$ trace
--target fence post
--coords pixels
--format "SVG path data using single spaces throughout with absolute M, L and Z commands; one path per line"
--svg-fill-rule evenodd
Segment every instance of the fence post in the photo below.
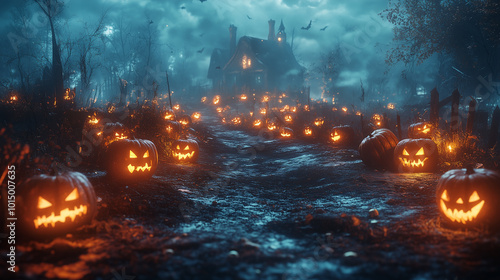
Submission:
M 467 120 L 466 129 L 466 133 L 470 135 L 471 133 L 472 135 L 474 125 L 475 115 L 476 109 L 475 111 L 476 105 L 477 103 L 475 99 L 471 97 L 472 100 L 471 100 L 469 104 Z
M 459 126 L 459 116 L 458 112 L 459 110 L 460 94 L 458 90 L 459 89 L 455 89 L 452 94 L 451 110 L 450 127 L 450 131 L 455 134 L 458 130 Z

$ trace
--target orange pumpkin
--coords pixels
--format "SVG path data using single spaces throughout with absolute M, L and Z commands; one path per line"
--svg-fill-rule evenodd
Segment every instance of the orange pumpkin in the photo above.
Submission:
M 405 139 L 400 141 L 395 148 L 394 155 L 395 166 L 399 172 L 410 172 L 414 173 L 423 172 L 434 172 L 438 162 L 438 151 L 437 146 L 431 139 Z
M 128 139 L 116 141 L 108 146 L 105 157 L 106 165 L 106 170 L 110 178 L 121 183 L 134 182 L 136 181 L 149 179 L 156 171 L 158 163 L 158 156 L 156 147 L 152 141 L 140 139 L 133 140 Z
M 389 169 L 393 167 L 393 159 L 394 149 L 398 143 L 398 139 L 393 132 L 388 129 L 382 128 L 383 129 L 378 129 L 370 133 L 360 144 L 358 149 L 362 160 L 366 165 L 372 168 L 379 169 Z
M 180 162 L 195 162 L 199 156 L 199 147 L 198 143 L 194 140 L 190 139 L 180 139 L 172 142 L 172 156 L 175 161 Z

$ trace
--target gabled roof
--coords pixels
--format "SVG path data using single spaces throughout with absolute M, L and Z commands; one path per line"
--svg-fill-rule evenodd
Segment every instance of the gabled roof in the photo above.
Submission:
M 305 68 L 300 65 L 296 60 L 289 43 L 281 43 L 274 41 L 265 40 L 247 36 L 242 36 L 239 41 L 234 54 L 224 67 L 224 70 L 230 71 L 235 68 L 240 62 L 235 60 L 239 59 L 239 49 L 249 46 L 253 54 L 264 67 L 267 68 L 270 73 L 274 73 L 275 75 L 280 76 L 290 72 L 294 72 L 298 73 L 304 71 Z

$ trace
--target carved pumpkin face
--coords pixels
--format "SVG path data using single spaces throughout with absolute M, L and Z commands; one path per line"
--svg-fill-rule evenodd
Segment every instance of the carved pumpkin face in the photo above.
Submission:
M 307 126 L 306 126 L 303 131 L 304 136 L 307 137 L 312 137 L 313 135 L 313 131 L 311 127 Z
M 167 135 L 169 139 L 179 139 L 182 128 L 181 124 L 179 122 L 173 121 L 167 121 L 165 124 L 165 130 Z
M 58 176 L 39 175 L 29 179 L 19 187 L 20 191 L 17 198 L 18 208 L 20 212 L 21 225 L 25 233 L 35 235 L 54 235 L 65 234 L 72 231 L 81 226 L 90 222 L 95 215 L 97 199 L 91 184 L 83 174 L 76 172 L 69 172 Z
M 107 146 L 113 142 L 119 140 L 128 139 L 129 135 L 129 132 L 127 128 L 122 124 L 118 122 L 116 123 L 107 123 L 104 125 L 103 132 L 103 138 L 105 146 Z
M 281 137 L 286 138 L 291 138 L 293 135 L 293 130 L 290 128 L 284 127 L 280 129 L 280 133 Z
M 260 119 L 256 119 L 255 121 L 254 119 L 253 126 L 256 128 L 260 128 L 262 124 L 262 121 Z
M 194 140 L 188 139 L 187 140 L 183 139 L 175 140 L 172 144 L 172 156 L 176 161 L 181 162 L 195 162 L 197 159 L 199 155 L 199 147 L 198 143 Z
M 195 112 L 191 115 L 191 119 L 193 122 L 197 122 L 201 120 L 201 113 L 197 112 Z
M 290 123 L 294 122 L 293 121 L 293 119 L 292 115 L 288 114 L 284 117 L 285 122 Z
M 351 126 L 345 125 L 347 126 L 339 126 L 333 127 L 330 133 L 329 139 L 331 143 L 337 145 L 341 145 L 350 144 L 354 138 L 354 130 Z
M 394 153 L 395 164 L 399 172 L 433 172 L 437 164 L 438 158 L 438 153 L 437 146 L 431 139 L 405 139 L 400 141 L 396 147 Z
M 421 122 L 410 125 L 408 129 L 408 137 L 416 139 L 417 138 L 431 138 L 434 131 L 433 127 L 430 123 L 424 122 Z
M 188 115 L 184 115 L 178 118 L 180 119 L 177 120 L 181 125 L 183 128 L 189 127 L 191 125 L 192 121 L 190 116 Z
M 234 126 L 239 126 L 242 122 L 241 117 L 235 117 L 231 119 L 231 124 L 236 125 Z
M 167 120 L 171 120 L 171 121 L 175 120 L 175 114 L 173 110 L 172 109 L 168 109 L 165 113 L 164 119 Z
M 120 181 L 131 180 L 129 181 L 149 179 L 155 172 L 158 162 L 158 158 L 156 146 L 151 141 L 142 139 L 134 140 L 125 139 L 125 140 L 116 141 L 110 144 L 106 152 L 106 158 L 107 162 L 106 167 L 109 176 L 114 179 Z
M 322 118 L 316 118 L 314 121 L 314 125 L 318 127 L 321 127 L 324 123 L 324 119 Z
M 466 169 L 461 169 L 451 170 L 442 175 L 438 183 L 436 194 L 437 203 L 440 213 L 444 220 L 450 224 L 464 226 L 475 225 L 483 223 L 492 225 L 499 224 L 500 220 L 498 213 L 500 209 L 500 194 L 499 190 L 500 186 L 500 175 L 492 170 L 480 169 L 474 169 L 470 167 Z

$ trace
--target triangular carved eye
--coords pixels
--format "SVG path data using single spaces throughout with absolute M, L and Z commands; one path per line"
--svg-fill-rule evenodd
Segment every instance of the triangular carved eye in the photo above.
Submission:
M 423 147 L 421 148 L 420 148 L 416 154 L 418 156 L 425 155 Z
M 408 156 L 409 156 L 409 154 L 406 150 L 405 148 L 402 153 L 403 155 Z
M 177 145 L 176 148 L 178 150 L 180 150 L 181 149 L 179 145 Z
M 469 201 L 470 202 L 474 202 L 479 200 L 480 198 L 478 194 L 477 195 L 477 191 L 474 191 L 472 195 L 470 196 Z
M 39 195 L 38 204 L 38 209 L 44 209 L 49 207 L 53 205 L 48 201 L 42 197 L 40 196 Z
M 445 201 L 448 201 L 446 202 L 450 201 L 449 197 L 447 193 L 447 190 L 445 190 L 442 195 L 441 198 L 442 199 Z
M 143 158 L 148 158 L 149 156 L 149 151 L 146 151 L 143 156 Z
M 458 198 L 456 202 L 458 204 L 463 204 L 463 202 L 462 198 Z
M 75 189 L 65 198 L 65 201 L 72 201 L 78 199 L 79 195 L 78 196 L 78 191 L 79 190 Z
M 185 150 L 189 150 L 190 149 L 188 145 L 183 149 Z
M 133 151 L 130 151 L 130 153 L 129 157 L 132 158 L 137 158 L 137 157 Z

